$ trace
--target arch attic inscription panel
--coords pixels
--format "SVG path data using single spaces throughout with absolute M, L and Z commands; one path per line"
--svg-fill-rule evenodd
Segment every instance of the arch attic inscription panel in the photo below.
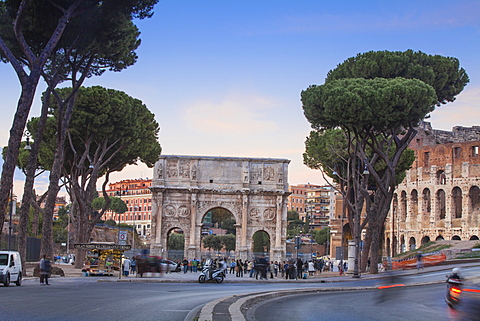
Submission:
M 236 220 L 236 258 L 251 259 L 253 233 L 264 230 L 270 238 L 270 250 L 269 257 L 273 260 L 282 260 L 285 256 L 286 226 L 288 186 L 288 165 L 290 161 L 286 159 L 217 157 L 162 155 L 155 165 L 151 190 L 153 199 L 152 218 L 152 239 L 151 252 L 155 255 L 162 255 L 167 248 L 167 236 L 175 227 L 183 230 L 185 237 L 185 256 L 189 259 L 202 257 L 201 246 L 202 221 L 206 213 L 215 208 L 222 208 L 228 210 Z

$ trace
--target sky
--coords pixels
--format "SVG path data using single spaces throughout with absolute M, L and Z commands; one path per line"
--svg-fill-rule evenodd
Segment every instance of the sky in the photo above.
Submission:
M 163 150 L 161 154 L 285 158 L 290 160 L 288 182 L 292 185 L 308 183 L 323 184 L 322 174 L 303 165 L 304 142 L 310 131 L 310 126 L 304 117 L 300 97 L 301 92 L 313 84 L 321 85 L 329 71 L 348 58 L 372 50 L 404 51 L 409 49 L 458 58 L 470 78 L 470 82 L 455 102 L 437 108 L 428 120 L 435 129 L 451 130 L 453 126 L 480 126 L 480 0 L 365 1 L 279 0 L 250 0 L 238 1 L 204 0 L 159 0 L 152 18 L 136 22 L 141 32 L 137 63 L 122 72 L 111 72 L 86 80 L 85 86 L 97 85 L 122 91 L 143 101 L 155 117 L 160 126 L 159 140 Z M 0 64 L 0 145 L 6 146 L 20 91 L 19 82 L 10 64 Z M 153 170 L 141 164 L 111 175 L 111 182 L 127 179 L 152 177 Z M 40 96 L 45 87 L 42 83 L 37 90 L 37 96 L 29 117 L 39 116 Z M 14 189 L 17 196 L 22 194 L 23 178 L 18 171 L 15 175 Z M 37 181 L 37 191 L 45 190 L 48 181 L 45 175 Z

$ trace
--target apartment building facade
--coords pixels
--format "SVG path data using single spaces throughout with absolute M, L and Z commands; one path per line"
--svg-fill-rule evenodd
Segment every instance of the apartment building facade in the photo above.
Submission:
M 141 179 L 129 179 L 109 184 L 107 191 L 108 196 L 119 197 L 125 202 L 128 210 L 124 213 L 116 213 L 112 211 L 106 211 L 102 218 L 104 220 L 112 220 L 118 223 L 123 223 L 135 226 L 137 234 L 147 242 L 149 241 L 151 233 L 152 205 L 152 194 L 150 188 L 152 184 L 152 180 L 147 178 L 145 179 L 139 178 Z

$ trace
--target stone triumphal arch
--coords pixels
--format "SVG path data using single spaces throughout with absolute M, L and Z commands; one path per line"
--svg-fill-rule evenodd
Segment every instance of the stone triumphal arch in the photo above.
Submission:
M 252 235 L 259 230 L 268 233 L 270 241 L 270 260 L 283 260 L 285 256 L 286 226 L 288 187 L 288 165 L 290 161 L 285 159 L 192 156 L 162 155 L 155 165 L 152 183 L 152 235 L 151 254 L 162 255 L 167 248 L 167 235 L 174 227 L 183 230 L 185 238 L 185 254 L 188 259 L 201 257 L 201 246 L 202 220 L 206 213 L 215 208 L 227 209 L 233 216 L 236 222 L 236 258 L 251 259 L 252 253 Z

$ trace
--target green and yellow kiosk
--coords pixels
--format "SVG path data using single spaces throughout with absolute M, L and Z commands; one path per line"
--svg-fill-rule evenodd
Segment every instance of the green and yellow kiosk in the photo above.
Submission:
M 74 249 L 81 249 L 87 251 L 85 258 L 85 271 L 90 276 L 113 276 L 114 271 L 121 271 L 121 265 L 123 252 L 131 249 L 131 245 L 119 245 L 112 242 L 106 242 L 102 243 L 92 242 L 93 243 L 78 244 L 74 244 Z

